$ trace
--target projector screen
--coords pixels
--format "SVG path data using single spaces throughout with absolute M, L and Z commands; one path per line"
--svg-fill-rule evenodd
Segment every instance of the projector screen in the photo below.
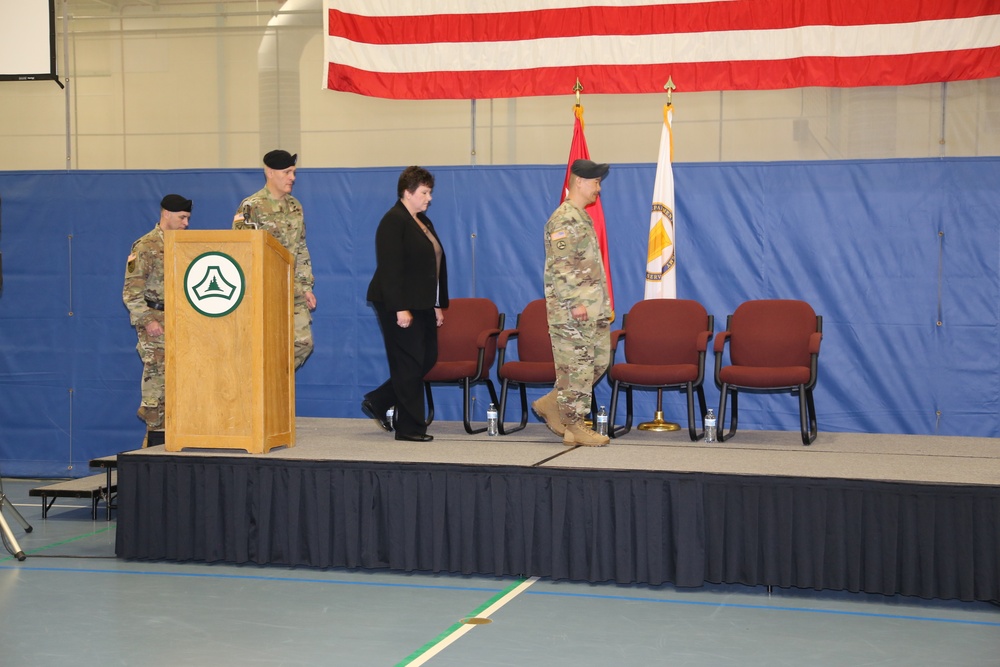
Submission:
M 0 80 L 24 80 L 57 79 L 55 65 L 54 0 L 0 0 Z

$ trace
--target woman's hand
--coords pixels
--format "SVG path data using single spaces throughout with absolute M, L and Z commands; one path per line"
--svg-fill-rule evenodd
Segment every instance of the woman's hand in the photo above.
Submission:
M 404 310 L 402 311 L 397 311 L 397 325 L 402 328 L 408 328 L 412 322 L 413 318 L 411 312 L 408 310 Z

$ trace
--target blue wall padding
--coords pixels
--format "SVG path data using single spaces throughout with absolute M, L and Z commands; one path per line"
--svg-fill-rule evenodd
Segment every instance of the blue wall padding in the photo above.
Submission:
M 745 299 L 804 298 L 825 318 L 816 401 L 820 430 L 998 437 L 998 358 L 1000 159 L 974 159 L 676 165 L 678 296 L 701 301 L 724 330 L 727 316 Z M 121 295 L 124 267 L 131 243 L 155 224 L 161 195 L 175 191 L 195 200 L 192 229 L 227 229 L 240 199 L 264 185 L 261 171 L 0 172 L 4 283 L 0 304 L 0 473 L 19 476 L 75 476 L 87 474 L 88 459 L 138 447 L 145 427 L 136 417 L 141 367 Z M 294 192 L 305 208 L 319 304 L 314 321 L 316 352 L 296 376 L 299 416 L 360 417 L 360 396 L 385 378 L 386 364 L 376 317 L 363 296 L 374 267 L 373 235 L 381 215 L 394 203 L 398 169 L 300 169 Z M 525 303 L 542 295 L 542 226 L 558 202 L 565 167 L 437 167 L 431 214 L 448 254 L 451 295 L 493 298 L 512 326 Z M 642 296 L 654 165 L 614 165 L 603 191 L 618 319 Z M 798 430 L 797 401 L 788 395 L 752 396 L 741 401 L 740 427 L 746 429 Z M 445 387 L 435 390 L 437 420 L 461 419 L 460 389 Z M 664 395 L 666 419 L 685 423 L 682 393 Z M 637 420 L 652 418 L 656 392 L 638 392 Z M 483 419 L 487 393 L 478 389 L 475 419 Z M 708 380 L 709 404 L 717 404 L 718 392 Z M 609 402 L 609 387 L 599 387 L 599 402 Z

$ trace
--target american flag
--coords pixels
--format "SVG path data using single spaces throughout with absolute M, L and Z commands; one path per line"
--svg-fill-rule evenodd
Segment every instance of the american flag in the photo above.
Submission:
M 669 75 L 685 91 L 776 89 L 817 86 L 832 87 L 889 86 L 998 77 L 1000 73 L 1000 0 L 675 0 L 657 3 L 637 0 L 325 0 L 326 88 L 392 99 L 482 99 L 567 94 L 577 78 L 591 94 L 659 93 Z

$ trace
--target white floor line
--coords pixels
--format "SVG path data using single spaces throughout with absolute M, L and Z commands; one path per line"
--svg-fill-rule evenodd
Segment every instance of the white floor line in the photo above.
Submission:
M 424 664 L 429 660 L 477 626 L 470 624 L 463 624 L 462 626 L 413 661 L 409 663 L 407 667 L 417 667 Z M 488 618 L 493 614 L 528 588 L 540 578 L 530 577 L 480 613 L 475 618 Z

